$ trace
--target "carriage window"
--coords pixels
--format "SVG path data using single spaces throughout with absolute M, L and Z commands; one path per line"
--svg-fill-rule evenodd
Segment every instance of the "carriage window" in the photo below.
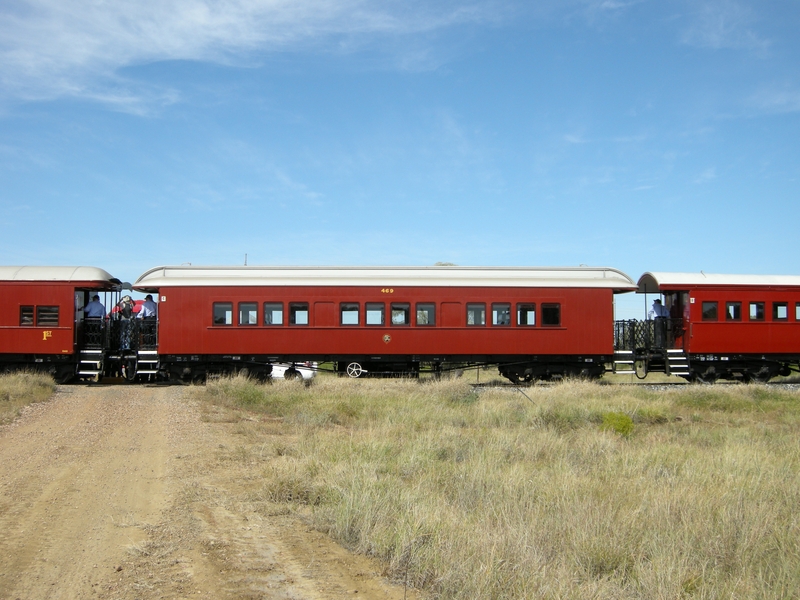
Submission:
M 749 305 L 749 319 L 752 321 L 763 321 L 765 317 L 765 302 L 751 302 Z
M 560 304 L 545 304 L 543 303 L 541 307 L 542 309 L 542 326 L 561 326 L 560 313 L 561 315 Z
M 59 306 L 37 306 L 36 311 L 36 322 L 37 326 L 58 326 L 59 314 Z
M 264 325 L 283 325 L 283 303 L 264 303 Z
M 416 304 L 416 325 L 421 326 L 435 326 L 435 304 L 423 303 Z
M 517 325 L 522 326 L 536 326 L 536 304 L 517 304 Z
M 510 304 L 506 303 L 496 303 L 492 305 L 492 325 L 497 326 L 505 326 L 510 325 Z
M 702 321 L 716 321 L 718 318 L 718 303 L 715 301 L 704 301 L 702 304 Z
M 741 302 L 726 302 L 726 321 L 741 321 Z
M 800 321 L 800 303 L 796 303 L 795 310 L 795 319 L 798 321 Z
M 777 321 L 788 320 L 788 303 L 784 302 L 773 302 L 773 313 L 772 318 Z
M 406 303 L 391 303 L 391 324 L 396 326 L 399 325 L 410 325 L 410 304 Z
M 385 303 L 366 303 L 366 325 L 376 325 L 381 326 L 385 324 Z
M 239 325 L 241 326 L 258 325 L 257 310 L 257 303 L 255 302 L 239 303 Z
M 305 326 L 309 324 L 309 309 L 307 303 L 289 303 L 289 325 L 300 325 Z
M 20 306 L 20 326 L 33 326 L 34 322 L 34 306 Z
M 229 302 L 220 303 L 213 303 L 213 321 L 214 325 L 228 326 L 233 324 L 232 316 L 233 304 Z
M 340 321 L 341 325 L 359 325 L 359 303 L 340 303 L 340 309 L 341 319 Z
M 484 326 L 485 324 L 486 305 L 482 303 L 467 303 L 467 326 Z

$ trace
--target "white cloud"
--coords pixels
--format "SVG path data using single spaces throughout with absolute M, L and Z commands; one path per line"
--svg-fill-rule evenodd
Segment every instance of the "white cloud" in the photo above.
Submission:
M 119 76 L 122 67 L 172 60 L 195 60 L 231 63 L 251 61 L 256 52 L 347 47 L 353 38 L 371 39 L 426 33 L 455 25 L 497 18 L 493 0 L 444 0 L 432 8 L 422 0 L 136 0 L 13 0 L 0 6 L 0 85 L 5 98 L 43 99 L 64 96 L 87 98 L 111 105 L 133 107 L 175 101 L 175 92 L 140 88 L 138 83 Z
M 734 48 L 747 49 L 759 52 L 766 52 L 771 45 L 770 41 L 760 36 L 755 30 L 757 18 L 750 8 L 734 0 L 714 0 L 699 4 L 699 8 L 692 15 L 693 22 L 684 30 L 680 40 L 686 45 L 715 49 Z

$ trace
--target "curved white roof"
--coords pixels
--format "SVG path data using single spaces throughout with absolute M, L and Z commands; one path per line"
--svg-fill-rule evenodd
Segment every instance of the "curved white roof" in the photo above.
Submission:
M 800 286 L 800 276 L 772 275 L 741 275 L 693 273 L 648 272 L 642 275 L 639 280 L 637 293 L 655 293 L 662 289 L 689 289 L 706 286 L 735 287 L 740 286 L 777 287 L 795 287 Z
M 585 267 L 548 268 L 540 267 L 470 267 L 448 266 L 416 267 L 283 267 L 241 266 L 237 267 L 207 266 L 164 266 L 151 269 L 139 277 L 133 288 L 142 291 L 155 291 L 162 287 L 187 286 L 383 286 L 514 287 L 553 287 L 608 288 L 618 292 L 636 290 L 636 285 L 630 277 L 617 269 Z
M 119 284 L 120 282 L 103 269 L 85 266 L 0 266 L 0 281 L 27 281 L 104 282 Z

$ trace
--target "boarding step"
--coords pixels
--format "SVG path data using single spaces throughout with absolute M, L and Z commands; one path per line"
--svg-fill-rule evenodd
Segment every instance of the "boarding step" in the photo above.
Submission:
M 635 374 L 635 370 L 633 369 L 634 359 L 633 351 L 625 350 L 618 351 L 615 351 L 612 372 L 616 374 Z
M 672 375 L 690 375 L 689 362 L 688 358 L 682 349 L 667 349 L 667 372 Z

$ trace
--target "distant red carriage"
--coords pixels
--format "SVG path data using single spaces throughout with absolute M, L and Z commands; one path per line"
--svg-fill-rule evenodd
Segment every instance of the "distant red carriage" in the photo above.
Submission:
M 649 371 L 663 371 L 697 381 L 712 382 L 720 378 L 747 381 L 758 380 L 765 381 L 777 375 L 788 375 L 800 367 L 800 276 L 727 275 L 696 273 L 645 273 L 638 282 L 638 293 L 662 295 L 670 317 L 637 322 L 617 322 L 618 365 L 627 355 L 641 375 Z

